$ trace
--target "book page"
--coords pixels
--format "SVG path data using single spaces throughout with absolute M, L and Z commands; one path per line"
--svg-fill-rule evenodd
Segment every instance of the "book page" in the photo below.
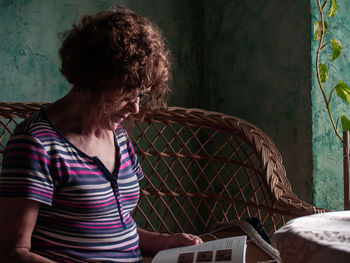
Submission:
M 197 245 L 176 248 L 159 251 L 152 261 L 152 263 L 185 263 L 208 262 L 233 263 L 245 263 L 246 247 L 246 242 L 247 236 L 239 236 L 235 237 L 232 237 L 210 241 Z

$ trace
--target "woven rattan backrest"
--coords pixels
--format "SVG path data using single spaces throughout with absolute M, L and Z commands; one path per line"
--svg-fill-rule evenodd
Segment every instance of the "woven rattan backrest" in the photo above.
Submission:
M 162 232 L 179 232 L 202 233 L 207 232 L 213 224 L 248 217 L 256 217 L 260 219 L 270 233 L 285 223 L 285 218 L 318 212 L 317 208 L 299 200 L 292 192 L 283 167 L 281 156 L 271 139 L 255 126 L 243 120 L 233 117 L 214 112 L 203 111 L 198 109 L 170 108 L 146 112 L 141 122 L 141 116 L 136 116 L 136 121 L 130 136 L 146 177 L 140 183 L 142 188 L 140 201 L 133 215 L 139 226 L 150 230 Z M 39 108 L 44 104 L 26 103 L 0 103 L 0 164 L 5 142 L 18 122 Z
M 197 109 L 171 108 L 161 111 L 148 112 L 142 122 L 136 122 L 132 135 L 134 146 L 147 176 L 142 184 L 142 195 L 139 206 L 134 215 L 136 219 L 143 227 L 157 231 L 202 233 L 208 231 L 213 224 L 249 217 L 256 217 L 261 220 L 270 233 L 274 232 L 278 227 L 284 224 L 286 218 L 318 212 L 316 208 L 299 200 L 292 192 L 289 182 L 286 177 L 281 156 L 271 139 L 255 126 L 241 119 L 215 112 L 210 112 Z
M 21 122 L 24 119 L 28 117 L 35 111 L 39 110 L 46 103 L 4 103 L 0 102 L 0 169 L 2 165 L 2 158 L 7 141 L 17 124 Z

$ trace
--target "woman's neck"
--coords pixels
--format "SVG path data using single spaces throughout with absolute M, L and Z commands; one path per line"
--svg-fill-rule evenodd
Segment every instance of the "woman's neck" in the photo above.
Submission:
M 98 125 L 91 113 L 91 109 L 93 106 L 88 92 L 84 92 L 73 88 L 69 93 L 59 100 L 53 103 L 46 108 L 45 112 L 49 120 L 55 128 L 67 136 L 73 134 L 87 137 L 92 136 L 99 137 L 104 135 L 108 132 Z

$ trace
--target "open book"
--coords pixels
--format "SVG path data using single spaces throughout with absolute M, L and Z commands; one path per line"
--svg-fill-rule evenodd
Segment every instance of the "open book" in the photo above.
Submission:
M 231 262 L 236 263 L 245 263 L 246 247 L 246 242 L 247 236 L 238 236 L 226 238 L 205 242 L 201 244 L 164 250 L 158 252 L 154 258 L 153 257 L 152 263 L 185 263 L 208 262 L 214 262 L 227 263 Z

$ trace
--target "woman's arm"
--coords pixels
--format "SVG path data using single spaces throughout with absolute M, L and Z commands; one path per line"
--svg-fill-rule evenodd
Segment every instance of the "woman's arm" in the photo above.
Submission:
M 1 213 L 0 220 L 0 262 L 25 263 L 52 263 L 54 262 L 34 253 L 30 252 L 32 233 L 37 219 L 39 208 L 39 203 L 33 200 L 21 199 L 0 199 L 0 209 Z
M 139 244 L 142 255 L 148 257 L 153 257 L 158 251 L 166 249 L 184 246 L 194 245 L 199 244 L 203 242 L 199 237 L 194 235 L 183 233 L 179 233 L 171 234 L 152 232 L 139 228 L 138 227 L 139 240 Z

